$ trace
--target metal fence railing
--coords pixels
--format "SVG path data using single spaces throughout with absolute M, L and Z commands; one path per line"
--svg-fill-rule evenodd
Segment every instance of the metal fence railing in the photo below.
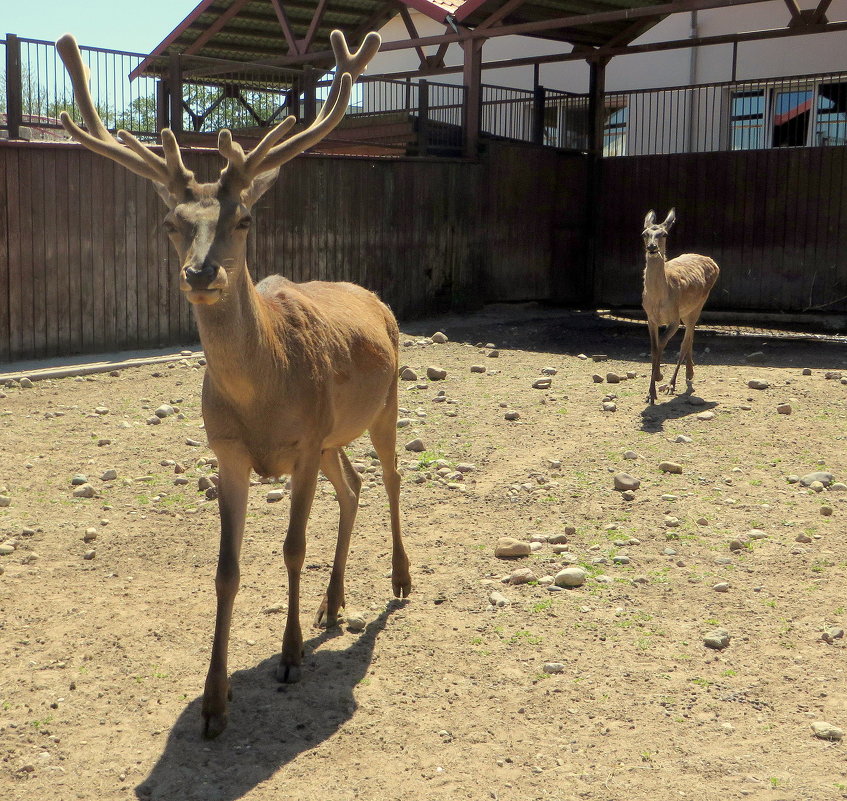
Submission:
M 603 101 L 603 156 L 663 154 L 847 144 L 847 71 L 788 78 L 718 83 L 606 94 Z M 308 122 L 319 110 L 331 80 L 331 74 L 191 56 L 150 56 L 81 46 L 82 55 L 91 72 L 91 93 L 105 125 L 112 129 L 123 127 L 142 137 L 154 137 L 162 126 L 203 135 L 227 127 L 234 130 L 263 129 L 290 113 Z M 464 139 L 466 89 L 461 85 L 366 75 L 355 85 L 345 126 L 352 127 L 356 118 L 396 125 L 394 135 L 386 134 L 382 145 L 387 151 L 440 155 L 460 153 Z M 52 42 L 8 36 L 0 42 L 0 126 L 16 137 L 22 127 L 34 139 L 65 138 L 58 117 L 63 109 L 79 120 L 69 79 Z M 590 150 L 589 97 L 537 87 L 534 91 L 484 84 L 481 89 L 480 130 L 483 135 L 580 151 Z

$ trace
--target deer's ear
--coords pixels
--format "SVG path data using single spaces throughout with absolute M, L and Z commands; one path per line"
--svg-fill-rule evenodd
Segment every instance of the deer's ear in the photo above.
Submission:
M 645 229 L 651 226 L 655 223 L 656 218 L 654 210 L 651 209 L 647 214 L 644 221 L 644 227 Z
M 669 212 L 665 220 L 662 225 L 666 230 L 670 228 L 674 223 L 676 219 L 675 214 L 675 210 L 673 207 Z
M 277 167 L 268 171 L 261 173 L 254 178 L 250 185 L 242 193 L 242 202 L 250 209 L 259 199 L 272 185 L 278 178 L 280 167 Z

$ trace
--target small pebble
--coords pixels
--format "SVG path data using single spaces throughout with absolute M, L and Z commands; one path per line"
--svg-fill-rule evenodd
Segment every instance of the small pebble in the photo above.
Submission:
M 715 419 L 715 413 L 712 411 L 706 411 L 700 413 L 696 416 L 698 420 L 705 421 L 709 421 Z
M 96 540 L 98 532 L 95 527 L 90 527 L 85 530 L 83 537 L 83 541 L 90 542 Z
M 768 389 L 770 385 L 768 381 L 763 379 L 752 379 L 747 382 L 747 386 L 752 389 L 761 390 Z
M 676 474 L 680 474 L 684 471 L 682 465 L 674 462 L 664 461 L 659 464 L 659 469 L 664 472 L 669 473 Z
M 426 370 L 427 378 L 432 381 L 437 381 L 444 380 L 447 375 L 447 371 L 439 367 L 429 366 Z
M 436 332 L 430 337 L 434 343 L 441 344 L 448 342 L 448 338 L 442 331 Z
M 543 665 L 543 672 L 549 674 L 562 674 L 565 670 L 565 666 L 563 663 L 555 662 L 548 662 Z
M 405 449 L 412 452 L 423 452 L 427 449 L 423 442 L 420 438 L 416 438 L 405 444 Z
M 779 414 L 789 415 L 792 414 L 793 409 L 790 403 L 782 403 L 777 405 L 776 409 Z
M 409 367 L 406 367 L 401 370 L 400 374 L 400 378 L 405 381 L 416 381 L 418 377 L 417 373 Z
M 534 381 L 531 388 L 538 389 L 548 389 L 551 387 L 552 381 L 550 378 L 542 378 Z
M 725 648 L 729 645 L 731 639 L 729 633 L 724 629 L 716 629 L 704 635 L 704 646 L 717 650 L 721 650 Z
M 626 473 L 621 472 L 614 475 L 614 489 L 618 491 L 635 490 L 639 488 L 641 483 L 640 480 Z
M 502 608 L 511 604 L 511 602 L 505 595 L 500 592 L 495 590 L 490 593 L 489 600 L 492 606 L 498 607 Z
M 471 365 L 470 370 L 471 373 L 485 373 L 487 368 L 481 365 Z
M 505 420 L 514 421 L 520 419 L 520 414 L 516 411 L 507 411 L 504 416 Z
M 577 587 L 581 586 L 585 583 L 587 575 L 586 571 L 580 567 L 569 567 L 560 571 L 555 575 L 554 580 L 555 585 L 561 587 Z

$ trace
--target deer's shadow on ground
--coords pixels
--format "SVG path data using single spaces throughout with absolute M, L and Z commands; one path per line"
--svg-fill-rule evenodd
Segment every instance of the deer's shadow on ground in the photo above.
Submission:
M 717 402 L 706 400 L 694 394 L 693 387 L 689 386 L 685 392 L 670 397 L 660 393 L 657 403 L 647 405 L 641 413 L 641 430 L 650 433 L 658 433 L 664 431 L 667 421 L 679 419 L 714 409 L 718 405 Z
M 230 706 L 228 727 L 218 739 L 209 742 L 202 738 L 201 696 L 190 702 L 173 726 L 163 752 L 149 774 L 135 789 L 136 796 L 143 801 L 233 801 L 243 796 L 299 755 L 335 734 L 355 712 L 354 688 L 364 678 L 372 659 L 377 636 L 384 629 L 389 618 L 404 602 L 394 601 L 345 650 L 319 649 L 321 644 L 342 634 L 339 628 L 324 632 L 306 642 L 303 678 L 298 684 L 280 685 L 274 677 L 279 654 L 252 667 L 232 674 L 233 699 Z

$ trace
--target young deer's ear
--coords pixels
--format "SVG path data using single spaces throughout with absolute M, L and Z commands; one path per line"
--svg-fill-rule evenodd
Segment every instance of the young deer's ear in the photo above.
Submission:
M 671 208 L 665 220 L 662 225 L 667 231 L 675 222 L 675 209 Z
M 651 226 L 655 223 L 656 218 L 654 210 L 651 209 L 647 214 L 644 221 L 644 227 L 645 229 Z
M 251 183 L 242 193 L 242 201 L 247 208 L 251 208 L 272 185 L 278 177 L 280 170 L 280 166 L 268 171 L 261 173 L 255 177 Z

